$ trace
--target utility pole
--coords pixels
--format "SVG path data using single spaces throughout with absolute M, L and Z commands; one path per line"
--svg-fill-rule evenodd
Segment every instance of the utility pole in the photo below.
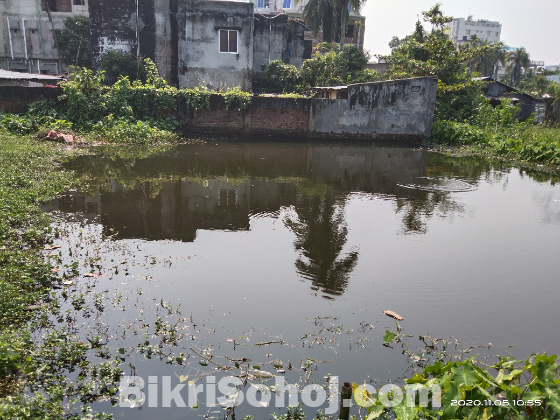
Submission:
M 60 53 L 60 51 L 57 40 L 56 33 L 53 22 L 49 4 L 47 0 L 42 0 L 47 12 L 49 20 L 51 24 L 52 28 L 55 47 L 57 51 L 58 58 L 59 72 L 62 73 L 62 63 Z

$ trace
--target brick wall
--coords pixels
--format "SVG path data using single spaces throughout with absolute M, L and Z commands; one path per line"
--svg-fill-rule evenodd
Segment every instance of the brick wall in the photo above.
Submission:
M 178 105 L 177 117 L 183 124 L 183 134 L 213 133 L 217 134 L 248 135 L 256 135 L 260 134 L 273 135 L 290 134 L 304 135 L 308 132 L 311 104 L 309 99 L 300 99 L 265 97 L 254 97 L 249 108 L 241 111 L 234 109 L 226 110 L 224 98 L 218 95 L 212 95 L 210 102 L 210 109 L 206 111 L 200 111 L 195 114 L 188 110 L 183 99 Z
M 9 86 L 0 86 L 0 109 L 12 113 L 24 113 L 28 110 L 28 105 L 39 100 L 57 100 L 58 96 L 62 94 L 62 89 L 58 88 L 33 87 Z
M 195 114 L 187 110 L 184 100 L 178 104 L 178 118 L 183 124 L 183 133 L 208 133 L 225 134 L 229 133 L 236 134 L 242 134 L 245 129 L 245 112 L 236 110 L 227 110 L 225 104 L 224 98 L 218 95 L 212 95 L 210 101 L 210 110 L 200 111 Z
M 278 98 L 270 97 L 254 97 L 250 109 L 250 124 L 249 128 L 252 133 L 264 132 L 271 134 L 275 132 L 304 134 L 308 132 L 309 128 L 310 106 L 310 99 L 304 99 Z

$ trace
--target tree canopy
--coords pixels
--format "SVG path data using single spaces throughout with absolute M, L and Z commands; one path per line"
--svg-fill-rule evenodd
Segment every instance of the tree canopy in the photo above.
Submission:
M 65 65 L 79 66 L 91 68 L 91 55 L 90 32 L 90 23 L 89 18 L 79 15 L 70 17 L 65 20 L 63 29 L 54 31 L 57 40 L 61 58 Z

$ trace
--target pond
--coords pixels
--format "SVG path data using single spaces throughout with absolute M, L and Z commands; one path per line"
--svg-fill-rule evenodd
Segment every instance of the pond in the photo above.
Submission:
M 53 260 L 64 266 L 78 260 L 80 274 L 60 292 L 64 307 L 75 307 L 69 293 L 81 293 L 91 307 L 69 323 L 87 338 L 102 341 L 122 358 L 124 374 L 159 378 L 160 392 L 165 376 L 171 376 L 171 388 L 194 379 L 203 384 L 205 375 L 225 376 L 218 366 L 241 366 L 226 373 L 240 375 L 245 367 L 259 365 L 263 371 L 285 376 L 288 383 L 322 383 L 328 374 L 349 382 L 400 383 L 403 374 L 411 376 L 425 335 L 448 340 L 447 353 L 480 354 L 492 361 L 497 354 L 526 357 L 535 352 L 559 352 L 560 188 L 555 179 L 475 158 L 454 158 L 419 149 L 376 144 L 296 143 L 214 143 L 184 145 L 156 152 L 100 151 L 96 156 L 82 156 L 68 163 L 84 186 L 43 207 L 61 215 L 60 225 L 67 232 Z M 158 407 L 124 408 L 101 402 L 96 408 L 111 412 L 120 419 L 223 417 L 225 410 L 200 404 L 198 410 L 180 407 L 163 408 L 160 400 Z M 383 346 L 385 330 L 398 331 L 395 321 L 382 313 L 387 309 L 402 315 L 403 341 Z M 256 408 L 243 404 L 235 409 L 238 419 L 251 414 L 263 419 L 284 409 Z M 187 403 L 187 388 L 180 392 Z M 262 381 L 258 376 L 248 382 Z

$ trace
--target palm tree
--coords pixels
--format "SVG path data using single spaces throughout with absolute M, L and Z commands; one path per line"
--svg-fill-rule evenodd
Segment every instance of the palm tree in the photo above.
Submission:
M 295 233 L 296 237 L 294 244 L 296 251 L 300 254 L 295 263 L 296 269 L 300 276 L 311 281 L 313 290 L 321 289 L 325 293 L 332 296 L 341 296 L 347 288 L 350 275 L 357 264 L 360 250 L 354 249 L 345 254 L 341 253 L 346 243 L 348 230 L 345 221 L 344 200 L 337 200 L 333 194 L 327 194 L 326 197 L 304 196 L 305 203 L 296 207 L 297 217 L 287 218 L 284 222 L 289 229 Z
M 528 53 L 525 48 L 521 47 L 507 54 L 507 62 L 508 60 L 507 70 L 510 76 L 510 82 L 512 86 L 514 86 L 519 83 L 523 70 L 525 70 L 529 67 L 530 63 L 530 58 Z
M 349 13 L 349 7 L 359 12 L 366 0 L 310 0 L 305 6 L 302 16 L 306 24 L 311 30 L 315 34 L 322 30 L 323 36 L 323 41 L 328 42 L 334 42 L 337 35 L 340 35 L 340 45 L 341 51 L 344 46 L 344 39 L 346 32 Z
M 498 42 L 494 44 L 493 43 L 493 47 L 491 51 L 491 56 L 493 63 L 493 67 L 492 78 L 496 80 L 499 68 L 499 62 L 503 67 L 506 63 L 507 57 L 507 53 L 502 42 Z
M 340 12 L 340 48 L 342 52 L 344 45 L 345 41 L 345 37 L 350 9 L 353 9 L 359 13 L 363 4 L 365 4 L 365 0 L 338 0 L 339 8 Z
M 302 16 L 306 24 L 315 35 L 321 30 L 323 34 L 323 42 L 333 42 L 338 31 L 338 8 L 335 0 L 309 0 L 307 4 L 305 5 Z

